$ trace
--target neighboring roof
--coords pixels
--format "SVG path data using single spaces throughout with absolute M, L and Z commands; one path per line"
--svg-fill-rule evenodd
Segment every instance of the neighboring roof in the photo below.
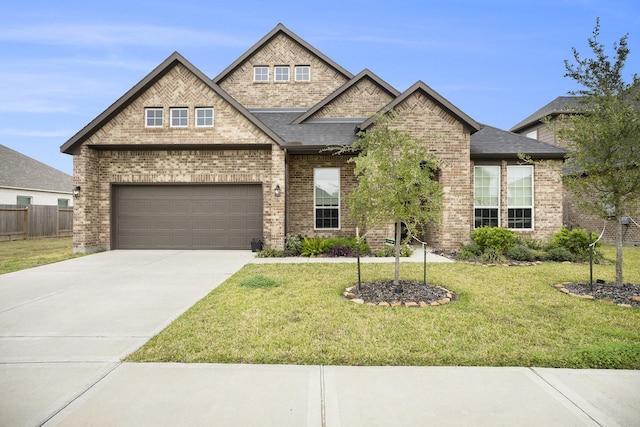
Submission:
M 175 52 L 164 61 L 150 73 L 102 113 L 61 146 L 61 151 L 68 154 L 74 154 L 83 142 L 136 99 L 142 93 L 155 83 L 177 64 L 181 64 L 196 76 L 213 91 L 237 110 L 246 118 L 260 129 L 277 143 L 283 142 L 278 136 L 249 113 L 248 110 L 239 103 L 225 91 L 216 84 L 211 81 L 208 77 L 177 52 Z
M 537 124 L 544 118 L 549 116 L 552 117 L 564 114 L 571 114 L 576 113 L 580 97 L 574 96 L 560 96 L 544 106 L 532 114 L 510 129 L 511 132 L 518 132 L 532 125 Z
M 518 158 L 518 154 L 524 154 L 529 156 L 533 159 L 563 159 L 568 151 L 562 148 L 517 134 L 482 124 L 482 128 L 471 136 L 470 154 L 472 159 L 491 158 Z
M 311 108 L 305 113 L 299 116 L 292 124 L 298 124 L 303 122 L 314 115 L 314 114 L 333 101 L 352 87 L 361 81 L 367 78 L 373 81 L 377 85 L 388 93 L 393 99 L 401 94 L 394 88 L 368 69 L 365 69 L 341 87 L 339 88 L 326 98 Z
M 403 102 L 417 91 L 420 91 L 437 103 L 440 107 L 451 114 L 469 128 L 471 133 L 478 131 L 480 129 L 481 125 L 463 112 L 422 81 L 418 81 L 408 89 L 382 109 L 379 113 L 386 113 L 394 108 Z M 378 116 L 377 114 L 376 114 L 358 126 L 358 130 L 365 130 L 374 123 Z
M 305 110 L 287 109 L 251 109 L 251 113 L 272 130 L 284 141 L 281 146 L 293 152 L 317 152 L 331 145 L 347 145 L 357 141 L 356 127 L 363 119 L 355 120 L 342 119 L 314 121 L 310 123 L 296 124 L 292 122 Z
M 71 193 L 73 184 L 73 180 L 72 176 L 11 149 L 0 144 L 0 187 L 7 187 L 21 189 L 39 190 Z
M 309 51 L 314 55 L 342 74 L 348 79 L 350 79 L 354 76 L 348 71 L 335 62 L 284 26 L 283 24 L 279 23 L 276 27 L 261 39 L 235 61 L 225 69 L 217 76 L 212 80 L 217 84 L 218 84 L 244 62 L 258 51 L 274 37 L 281 33 L 289 37 Z

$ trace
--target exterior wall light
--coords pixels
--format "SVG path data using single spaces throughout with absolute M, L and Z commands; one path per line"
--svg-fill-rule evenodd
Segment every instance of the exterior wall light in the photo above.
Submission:
M 280 197 L 281 191 L 281 189 L 279 185 L 276 185 L 274 191 L 274 196 L 276 197 Z
M 80 194 L 81 188 L 80 186 L 76 186 L 76 188 L 75 186 L 72 192 L 74 198 L 78 198 Z

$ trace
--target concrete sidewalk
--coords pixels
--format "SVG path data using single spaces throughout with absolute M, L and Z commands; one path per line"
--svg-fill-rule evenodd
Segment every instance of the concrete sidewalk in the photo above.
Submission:
M 250 251 L 111 251 L 0 276 L 0 426 L 159 426 L 208 425 L 225 426 L 401 426 L 410 425 L 495 426 L 637 425 L 640 418 L 640 371 L 616 371 L 510 368 L 413 367 L 371 367 L 121 363 L 121 359 L 131 353 L 248 262 L 274 262 L 270 259 L 256 259 Z M 356 262 L 352 259 L 319 258 L 298 260 L 276 258 L 275 262 Z M 402 262 L 422 262 L 423 252 L 418 251 Z M 368 258 L 363 262 L 382 262 L 376 258 Z
M 435 367 L 370 367 L 180 364 L 134 364 L 124 363 L 46 424 L 68 426 L 258 426 L 361 427 L 427 426 L 637 426 L 640 419 L 640 371 L 569 370 L 561 369 Z

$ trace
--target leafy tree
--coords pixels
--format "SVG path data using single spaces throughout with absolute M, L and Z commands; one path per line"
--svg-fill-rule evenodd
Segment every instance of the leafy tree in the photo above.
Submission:
M 625 82 L 622 72 L 629 52 L 626 34 L 614 46 L 615 55 L 613 64 L 609 59 L 604 47 L 598 40 L 600 32 L 600 23 L 598 19 L 592 37 L 587 40 L 594 56 L 583 59 L 576 49 L 572 48 L 575 64 L 565 60 L 566 77 L 573 79 L 584 88 L 569 93 L 580 96 L 580 103 L 577 114 L 564 116 L 559 131 L 559 137 L 569 142 L 571 151 L 567 158 L 567 166 L 571 172 L 565 175 L 564 182 L 573 193 L 581 207 L 604 218 L 615 218 L 617 226 L 616 284 L 622 285 L 622 230 L 621 217 L 636 215 L 640 201 L 640 85 L 637 75 L 633 75 L 630 83 Z
M 348 161 L 354 163 L 354 171 L 358 179 L 358 186 L 347 199 L 349 210 L 349 217 L 357 226 L 368 230 L 391 223 L 395 224 L 395 266 L 394 285 L 399 285 L 401 235 L 403 222 L 411 234 L 416 234 L 419 226 L 430 222 L 436 224 L 440 221 L 443 204 L 442 188 L 434 177 L 440 163 L 440 159 L 430 152 L 423 140 L 413 139 L 410 133 L 401 131 L 393 127 L 394 115 L 389 113 L 379 117 L 372 128 L 359 134 L 361 138 L 350 146 L 341 148 L 338 153 L 358 153 Z

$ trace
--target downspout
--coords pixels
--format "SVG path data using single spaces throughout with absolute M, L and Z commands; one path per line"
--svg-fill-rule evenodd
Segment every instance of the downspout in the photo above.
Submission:
M 289 213 L 288 208 L 288 199 L 289 179 L 288 166 L 289 162 L 289 158 L 288 149 L 284 148 L 285 159 L 284 157 L 285 164 L 285 173 L 284 194 L 285 202 L 284 211 L 284 215 L 285 215 L 283 223 L 284 223 L 284 232 L 285 240 L 284 238 L 285 250 L 286 248 L 286 238 L 288 227 L 288 217 Z

